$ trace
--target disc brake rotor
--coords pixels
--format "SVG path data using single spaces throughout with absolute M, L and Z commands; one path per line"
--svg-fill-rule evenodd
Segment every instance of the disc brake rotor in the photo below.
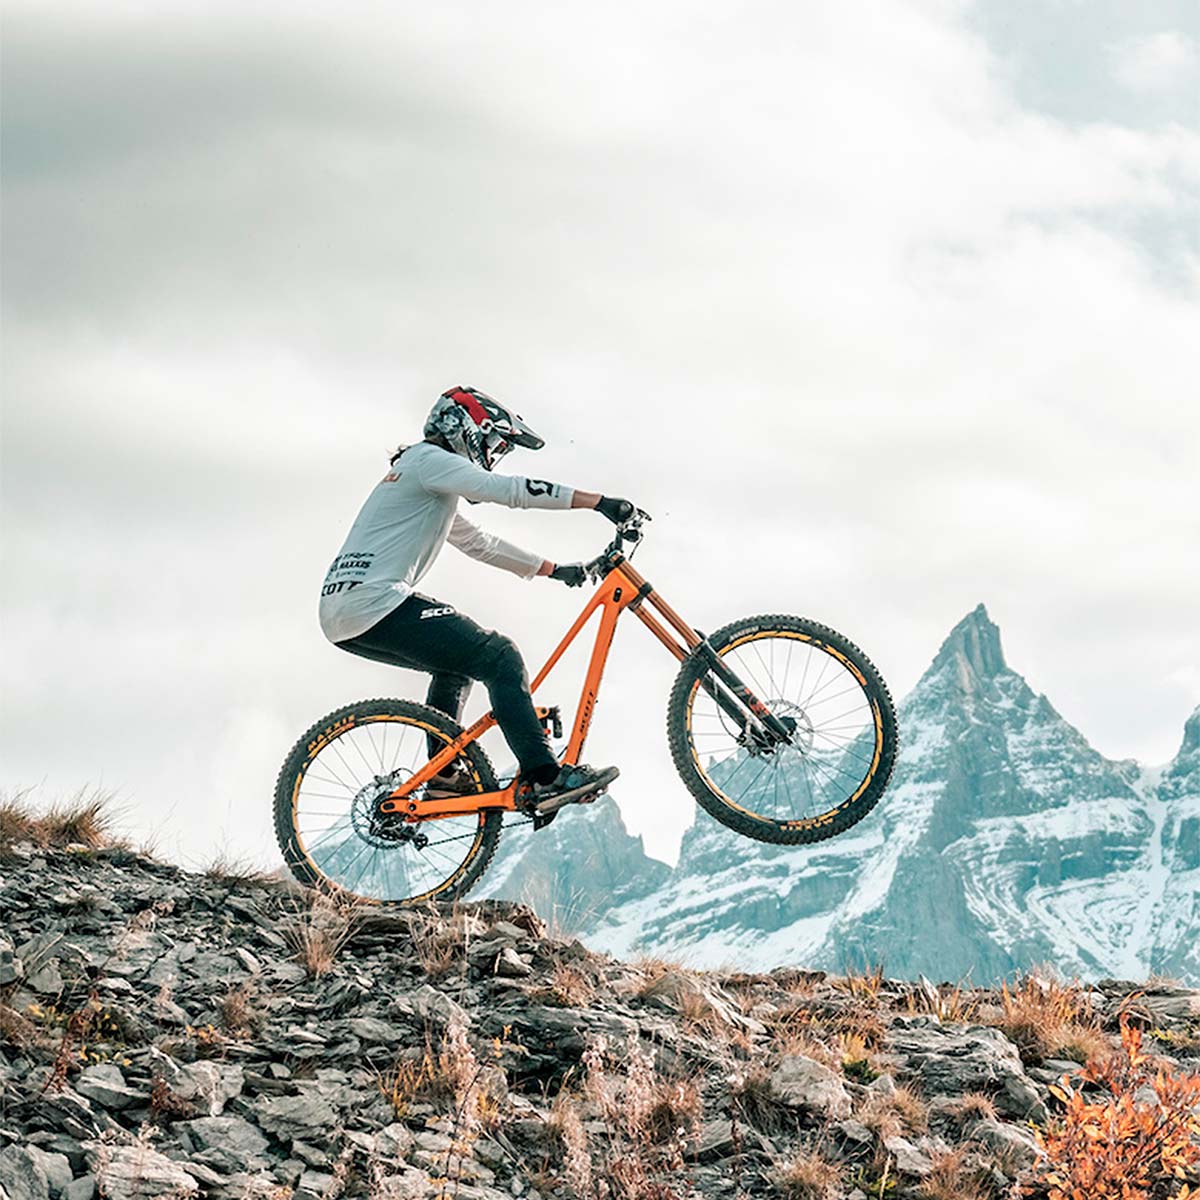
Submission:
M 801 706 L 782 699 L 768 700 L 768 706 L 772 713 L 790 728 L 791 734 L 785 748 L 795 750 L 806 756 L 811 752 L 815 737 L 815 728 L 808 714 Z
M 815 737 L 815 729 L 805 710 L 798 705 L 782 699 L 773 699 L 766 702 L 771 713 L 788 731 L 787 740 L 778 740 L 759 725 L 748 725 L 742 733 L 738 734 L 736 740 L 754 757 L 790 750 L 797 752 L 802 756 L 807 756 L 811 751 Z
M 351 817 L 355 832 L 361 840 L 376 848 L 390 848 L 398 844 L 409 843 L 419 850 L 428 845 L 428 837 L 415 826 L 398 814 L 379 812 L 379 803 L 399 786 L 410 773 L 405 768 L 399 768 L 385 775 L 378 775 L 357 792 L 352 802 Z

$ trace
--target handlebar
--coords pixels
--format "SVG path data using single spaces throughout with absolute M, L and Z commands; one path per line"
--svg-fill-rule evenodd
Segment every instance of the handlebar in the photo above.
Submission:
M 619 557 L 632 557 L 645 535 L 641 527 L 652 519 L 649 514 L 640 509 L 635 509 L 634 515 L 618 525 L 613 539 L 600 555 L 584 564 L 584 569 L 591 581 L 598 581 L 610 571 Z M 632 547 L 627 556 L 624 555 L 624 547 L 627 543 Z

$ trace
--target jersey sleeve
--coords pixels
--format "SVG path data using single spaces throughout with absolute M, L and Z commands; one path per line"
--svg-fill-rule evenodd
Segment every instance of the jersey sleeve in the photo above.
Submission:
M 447 539 L 450 544 L 468 556 L 481 562 L 503 569 L 527 579 L 534 577 L 541 566 L 543 558 L 482 530 L 456 512 Z
M 488 472 L 465 459 L 448 451 L 425 455 L 419 465 L 419 481 L 426 490 L 435 493 L 461 496 L 471 501 L 496 503 L 512 508 L 569 509 L 575 489 L 547 481 Z

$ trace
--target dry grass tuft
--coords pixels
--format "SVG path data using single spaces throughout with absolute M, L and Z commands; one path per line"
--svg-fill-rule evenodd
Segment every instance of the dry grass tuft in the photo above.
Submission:
M 930 1174 L 923 1179 L 918 1188 L 918 1194 L 926 1200 L 987 1200 L 987 1195 L 965 1163 L 965 1153 L 960 1149 L 950 1151 L 934 1152 L 932 1156 L 933 1168 Z
M 778 1193 L 787 1200 L 832 1200 L 841 1195 L 841 1174 L 837 1167 L 811 1151 L 802 1151 L 780 1166 L 774 1177 Z
M 881 1140 L 892 1136 L 924 1132 L 928 1127 L 929 1110 L 927 1105 L 917 1092 L 907 1085 L 900 1085 L 892 1092 L 875 1092 L 868 1096 L 858 1112 L 858 1119 L 866 1127 L 876 1133 Z
M 1024 1061 L 1037 1063 L 1051 1058 L 1063 1058 L 1078 1062 L 1086 1062 L 1111 1052 L 1111 1044 L 1101 1031 L 1100 1022 L 1088 999 L 1077 985 L 1064 983 L 1047 974 L 1034 973 L 1024 977 L 1010 987 L 1006 982 L 1001 989 L 1002 1014 L 995 1024 L 1018 1048 Z
M 669 972 L 688 973 L 680 963 L 652 956 L 641 956 L 630 961 L 628 965 L 640 973 L 644 979 L 635 994 L 641 997 L 651 990 L 660 979 Z
M 414 914 L 410 931 L 414 952 L 426 975 L 433 979 L 443 978 L 464 964 L 472 935 L 484 929 L 482 923 L 470 913 L 462 909 L 456 904 L 448 919 L 443 919 L 436 915 L 429 919 L 423 914 Z
M 558 963 L 554 967 L 547 987 L 539 994 L 551 1002 L 564 1007 L 583 1008 L 591 1004 L 595 997 L 595 986 L 589 978 L 575 966 L 565 963 Z
M 56 803 L 42 813 L 37 813 L 29 802 L 30 788 L 0 800 L 0 853 L 8 853 L 17 843 L 28 842 L 41 849 L 62 848 L 76 844 L 94 849 L 120 844 L 113 836 L 117 816 L 111 795 L 98 790 L 82 791 L 69 800 Z
M 249 983 L 243 982 L 229 988 L 217 1005 L 223 1029 L 234 1038 L 244 1040 L 262 1029 L 265 1023 L 265 1015 L 256 1007 L 254 989 Z
M 579 1107 L 564 1090 L 556 1099 L 551 1111 L 549 1125 L 558 1135 L 562 1144 L 561 1158 L 563 1179 L 572 1193 L 583 1200 L 594 1195 L 594 1187 L 591 1149 L 588 1135 L 580 1115 Z
M 6 1004 L 0 1002 L 0 1045 L 8 1046 L 18 1050 L 22 1050 L 34 1044 L 38 1039 L 38 1031 L 36 1026 L 19 1012 Z
M 960 983 L 955 985 L 932 985 L 922 977 L 920 984 L 912 989 L 905 998 L 905 1010 L 911 1014 L 931 1014 L 943 1022 L 969 1023 L 976 1019 L 980 1009 L 980 1003 L 977 997 Z
M 315 890 L 308 893 L 308 907 L 295 909 L 292 915 L 279 930 L 311 977 L 323 975 L 331 969 L 339 952 L 352 935 L 355 923 L 363 908 L 362 902 Z
M 278 882 L 275 873 L 264 868 L 249 859 L 233 855 L 225 851 L 220 851 L 202 868 L 201 874 L 208 880 L 235 886 L 260 886 Z
M 550 1122 L 561 1143 L 558 1179 L 547 1178 L 544 1194 L 565 1183 L 575 1200 L 675 1200 L 677 1193 L 661 1181 L 666 1173 L 682 1170 L 686 1148 L 698 1135 L 702 1117 L 701 1093 L 696 1079 L 663 1077 L 656 1072 L 653 1053 L 635 1038 L 627 1045 L 611 1047 L 602 1036 L 591 1042 L 584 1054 L 581 1086 L 561 1088 L 552 1108 Z
M 874 1001 L 878 1000 L 884 980 L 884 969 L 881 963 L 871 968 L 864 968 L 861 972 L 849 968 L 845 975 L 840 977 L 830 977 L 828 981 L 830 985 L 856 999 Z
M 869 1083 L 878 1078 L 880 1074 L 878 1058 L 871 1050 L 866 1040 L 861 1034 L 850 1032 L 839 1034 L 838 1039 L 840 1050 L 840 1069 L 845 1076 L 859 1083 Z
M 970 1092 L 962 1094 L 953 1105 L 953 1112 L 956 1118 L 963 1124 L 973 1121 L 995 1119 L 997 1115 L 997 1109 L 991 1097 L 981 1092 Z
M 730 1094 L 740 1118 L 746 1123 L 771 1136 L 796 1128 L 796 1114 L 780 1101 L 770 1082 L 771 1074 L 766 1065 L 760 1062 L 753 1062 L 730 1080 Z
M 813 1059 L 837 1071 L 843 1059 L 843 1046 L 840 1038 L 826 1029 L 820 1017 L 804 1004 L 778 1011 L 767 1020 L 773 1049 L 785 1056 L 799 1055 Z
M 436 1057 L 428 1044 L 423 1052 L 398 1058 L 392 1069 L 379 1078 L 378 1086 L 381 1093 L 391 1106 L 397 1119 L 404 1120 L 413 1104 L 420 1101 L 443 1099 L 452 1094 L 436 1067 Z
M 645 1118 L 646 1137 L 653 1144 L 662 1145 L 678 1141 L 682 1143 L 699 1130 L 703 1107 L 700 1085 L 695 1079 L 668 1080 L 663 1078 L 655 1078 L 652 1088 L 652 1097 Z

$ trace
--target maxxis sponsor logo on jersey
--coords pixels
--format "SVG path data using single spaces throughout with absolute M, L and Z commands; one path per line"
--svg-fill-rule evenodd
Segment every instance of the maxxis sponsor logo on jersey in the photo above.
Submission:
M 326 579 L 321 591 L 323 597 L 351 590 L 363 582 L 362 577 L 366 575 L 373 565 L 374 552 L 349 552 L 341 554 L 334 559 L 327 572 Z M 338 578 L 348 575 L 358 578 Z
M 327 572 L 327 578 L 333 574 L 348 571 L 364 572 L 373 566 L 374 551 L 348 552 L 340 554 L 333 560 Z

